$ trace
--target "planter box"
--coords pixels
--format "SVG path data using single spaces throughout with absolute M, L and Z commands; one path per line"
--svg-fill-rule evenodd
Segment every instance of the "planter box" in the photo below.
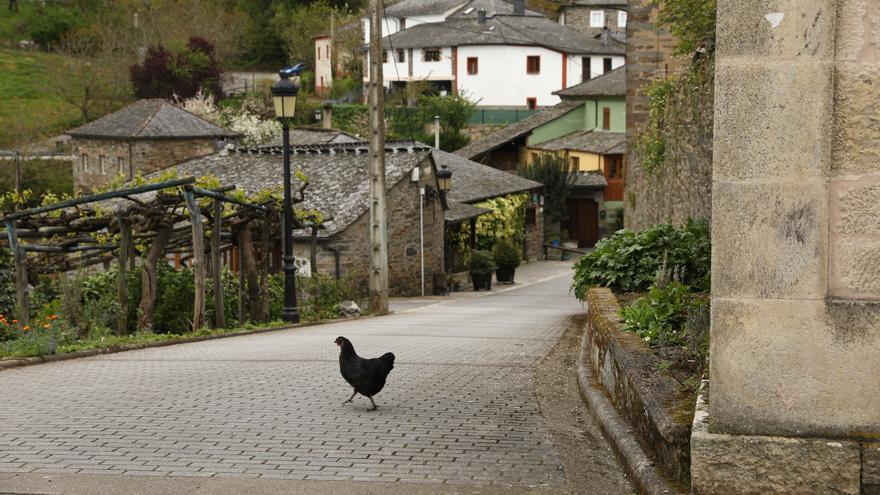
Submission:
M 473 282 L 473 290 L 476 291 L 483 289 L 491 290 L 492 280 L 492 274 L 479 274 L 471 273 L 471 278 Z
M 690 430 L 694 412 L 695 396 L 675 380 L 659 371 L 661 359 L 655 355 L 643 340 L 633 333 L 625 332 L 621 329 L 620 306 L 616 298 L 610 290 L 605 288 L 593 288 L 588 291 L 589 323 L 585 336 L 588 340 L 591 367 L 616 408 L 632 427 L 639 441 L 656 463 L 663 467 L 667 476 L 686 485 L 690 484 Z
M 515 268 L 510 269 L 506 269 L 498 268 L 496 271 L 496 279 L 497 283 L 513 283 L 515 274 Z

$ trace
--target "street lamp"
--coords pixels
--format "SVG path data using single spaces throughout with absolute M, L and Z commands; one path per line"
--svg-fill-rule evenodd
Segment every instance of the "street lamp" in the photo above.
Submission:
M 299 88 L 298 76 L 303 68 L 303 63 L 279 70 L 279 75 L 281 79 L 271 87 L 276 117 L 282 125 L 284 190 L 282 230 L 284 284 L 284 297 L 282 315 L 284 321 L 295 323 L 300 321 L 296 297 L 296 269 L 292 246 L 293 217 L 291 185 L 290 146 L 289 125 L 294 116 L 297 96 Z
M 437 182 L 439 190 L 442 196 L 450 189 L 451 183 L 452 171 L 447 168 L 446 165 L 442 165 L 440 170 L 437 171 Z

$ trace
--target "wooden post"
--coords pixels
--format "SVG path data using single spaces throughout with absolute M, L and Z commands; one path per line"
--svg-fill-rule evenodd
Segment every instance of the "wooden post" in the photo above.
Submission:
M 130 254 L 132 239 L 132 235 L 131 228 L 125 220 L 122 214 L 117 214 L 117 221 L 120 231 L 120 243 L 118 253 L 118 265 L 119 267 L 117 292 L 120 309 L 117 320 L 117 330 L 120 335 L 128 334 L 128 324 L 127 320 L 129 303 L 127 283 L 127 261 Z
M 6 220 L 5 224 L 9 241 L 10 249 L 13 255 L 15 275 L 16 303 L 18 326 L 20 329 L 29 324 L 29 315 L 30 311 L 27 290 L 28 283 L 27 279 L 26 254 L 23 248 L 19 245 L 14 220 Z
M 201 212 L 196 198 L 191 190 L 184 190 L 184 197 L 190 216 L 192 231 L 192 243 L 193 255 L 192 268 L 194 276 L 195 288 L 193 311 L 192 331 L 197 331 L 205 325 L 205 303 L 206 289 L 205 256 L 204 235 Z
M 239 278 L 238 291 L 238 317 L 239 325 L 243 325 L 246 321 L 245 314 L 245 278 L 243 264 L 244 264 L 243 243 L 243 236 L 242 234 L 243 230 L 247 228 L 247 224 L 240 226 L 237 235 L 238 246 L 237 251 L 237 261 Z
M 258 278 L 255 251 L 253 243 L 253 237 L 250 228 L 250 223 L 246 221 L 243 225 L 240 235 L 241 242 L 240 251 L 242 263 L 240 269 L 247 286 L 247 296 L 249 313 L 251 321 L 259 321 L 261 312 L 260 295 L 260 290 Z
M 470 251 L 474 251 L 476 243 L 476 231 L 477 219 L 473 217 L 470 221 L 469 243 Z
M 223 209 L 221 200 L 214 200 L 214 221 L 211 248 L 212 273 L 213 281 L 215 309 L 215 326 L 218 328 L 226 328 L 225 318 L 222 278 L 222 263 L 220 250 L 221 244 L 222 214 Z
M 261 232 L 261 246 L 262 254 L 260 270 L 260 297 L 261 301 L 260 314 L 262 321 L 269 321 L 270 311 L 269 276 L 270 260 L 269 223 L 271 213 L 267 212 L 263 216 L 263 222 Z
M 170 237 L 172 231 L 172 227 L 167 225 L 161 225 L 154 238 L 150 249 L 146 257 L 143 262 L 142 273 L 142 293 L 139 307 L 138 330 L 149 332 L 153 332 L 153 316 L 155 305 L 158 286 L 157 271 L 157 263 L 163 258 L 165 247 Z
M 22 175 L 21 154 L 17 149 L 15 152 L 14 161 L 15 169 L 14 176 L 14 185 L 16 193 L 20 195 L 22 191 L 21 183 L 22 181 Z M 18 202 L 14 202 L 13 205 L 14 211 L 19 211 L 19 206 Z
M 310 260 L 310 266 L 311 276 L 314 277 L 317 275 L 317 241 L 318 225 L 312 225 L 311 230 L 311 237 Z
M 370 168 L 370 225 L 369 230 L 371 261 L 369 280 L 369 298 L 371 310 L 374 314 L 384 314 L 388 312 L 388 267 L 385 168 L 384 90 L 382 70 L 382 33 L 383 9 L 382 0 L 370 0 L 370 37 L 369 108 L 371 135 L 370 140 L 371 163 Z

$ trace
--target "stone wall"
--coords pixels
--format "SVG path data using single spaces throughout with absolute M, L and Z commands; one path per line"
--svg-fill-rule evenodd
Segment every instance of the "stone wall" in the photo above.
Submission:
M 389 190 L 387 195 L 388 221 L 389 288 L 391 296 L 415 296 L 421 294 L 421 274 L 419 218 L 420 186 L 433 182 L 433 174 L 423 174 L 420 185 L 405 178 Z M 370 263 L 369 222 L 368 213 L 364 213 L 359 219 L 333 238 L 329 245 L 339 251 L 342 276 L 354 281 L 365 290 Z M 438 200 L 427 202 L 424 211 L 425 272 L 425 294 L 433 294 L 433 273 L 443 273 L 443 243 L 444 213 Z M 319 263 L 319 270 L 332 270 L 332 254 L 325 249 L 322 257 L 325 261 Z
M 87 190 L 104 185 L 114 179 L 121 173 L 129 180 L 139 173 L 145 174 L 166 168 L 189 159 L 214 153 L 217 145 L 214 138 L 163 140 L 136 140 L 130 141 L 103 139 L 72 139 L 73 152 L 76 158 L 74 162 L 74 186 L 77 191 Z M 103 172 L 100 165 L 100 156 L 106 157 Z M 88 165 L 84 168 L 83 155 L 88 155 Z
M 534 213 L 535 223 L 531 224 L 527 221 L 525 228 L 525 249 L 524 258 L 528 261 L 534 261 L 542 259 L 543 255 L 544 229 L 544 215 L 539 208 L 535 208 Z
M 880 122 L 876 114 L 880 96 L 880 5 L 862 0 L 813 0 L 809 2 L 765 0 L 720 0 L 718 6 L 712 240 L 711 390 L 701 449 L 692 451 L 694 488 L 700 493 L 798 493 L 798 472 L 772 470 L 777 479 L 771 487 L 754 465 L 769 465 L 768 456 L 781 467 L 808 463 L 816 488 L 799 490 L 804 493 L 878 493 L 877 439 L 880 435 L 880 277 L 880 227 L 874 195 L 880 175 Z M 725 466 L 711 461 L 726 458 Z
M 604 10 L 605 14 L 605 27 L 612 31 L 622 31 L 623 29 L 618 26 L 618 9 L 603 9 L 595 7 L 576 5 L 567 5 L 564 10 L 565 14 L 565 25 L 570 28 L 590 36 L 595 36 L 599 34 L 603 31 L 603 27 L 590 27 L 590 12 L 597 10 Z
M 712 207 L 712 171 L 714 99 L 714 58 L 706 57 L 682 69 L 676 79 L 665 111 L 663 131 L 665 143 L 665 158 L 663 163 L 648 170 L 637 146 L 629 147 L 624 200 L 624 217 L 627 228 L 639 230 L 658 223 L 682 224 L 689 219 L 710 219 Z
M 649 103 L 646 92 L 652 81 L 664 79 L 677 72 L 685 61 L 672 55 L 675 41 L 671 34 L 657 25 L 658 6 L 656 0 L 630 0 L 628 8 L 626 60 L 627 106 L 626 124 L 627 128 L 626 189 L 635 193 L 635 198 L 628 201 L 625 207 L 625 225 L 629 228 L 640 229 L 657 222 L 656 217 L 667 208 L 668 203 L 662 203 L 667 195 L 662 192 L 666 187 L 662 181 L 659 185 L 650 186 L 641 171 L 638 158 L 634 152 L 638 135 L 648 119 Z M 657 193 L 645 198 L 640 207 L 639 194 L 651 193 L 656 189 L 660 189 Z M 674 204 L 684 204 L 676 200 Z M 659 204 L 651 204 L 660 200 Z

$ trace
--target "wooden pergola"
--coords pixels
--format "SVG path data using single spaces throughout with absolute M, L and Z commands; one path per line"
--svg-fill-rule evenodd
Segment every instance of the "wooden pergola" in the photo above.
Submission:
M 245 298 L 250 308 L 250 319 L 258 321 L 267 321 L 269 310 L 268 284 L 271 232 L 280 232 L 280 213 L 274 198 L 258 204 L 231 197 L 232 186 L 207 189 L 196 186 L 196 178 L 189 177 L 94 194 L 8 214 L 2 218 L 9 247 L 13 255 L 17 318 L 20 326 L 29 325 L 28 273 L 57 273 L 117 260 L 119 267 L 117 292 L 121 307 L 128 308 L 127 272 L 135 269 L 135 257 L 142 257 L 142 286 L 137 329 L 152 331 L 157 288 L 157 266 L 169 251 L 191 253 L 195 290 L 192 326 L 194 331 L 205 326 L 206 281 L 208 272 L 212 275 L 215 309 L 215 327 L 226 327 L 221 279 L 222 263 L 221 247 L 225 239 L 237 246 L 240 283 L 238 317 L 240 322 L 245 321 Z M 117 324 L 120 334 L 128 331 L 127 311 L 121 311 Z M 302 201 L 307 182 L 299 190 L 295 203 Z M 258 266 L 255 246 L 258 242 L 262 256 Z M 206 227 L 212 231 L 206 248 Z M 139 254 L 136 245 L 142 246 Z

